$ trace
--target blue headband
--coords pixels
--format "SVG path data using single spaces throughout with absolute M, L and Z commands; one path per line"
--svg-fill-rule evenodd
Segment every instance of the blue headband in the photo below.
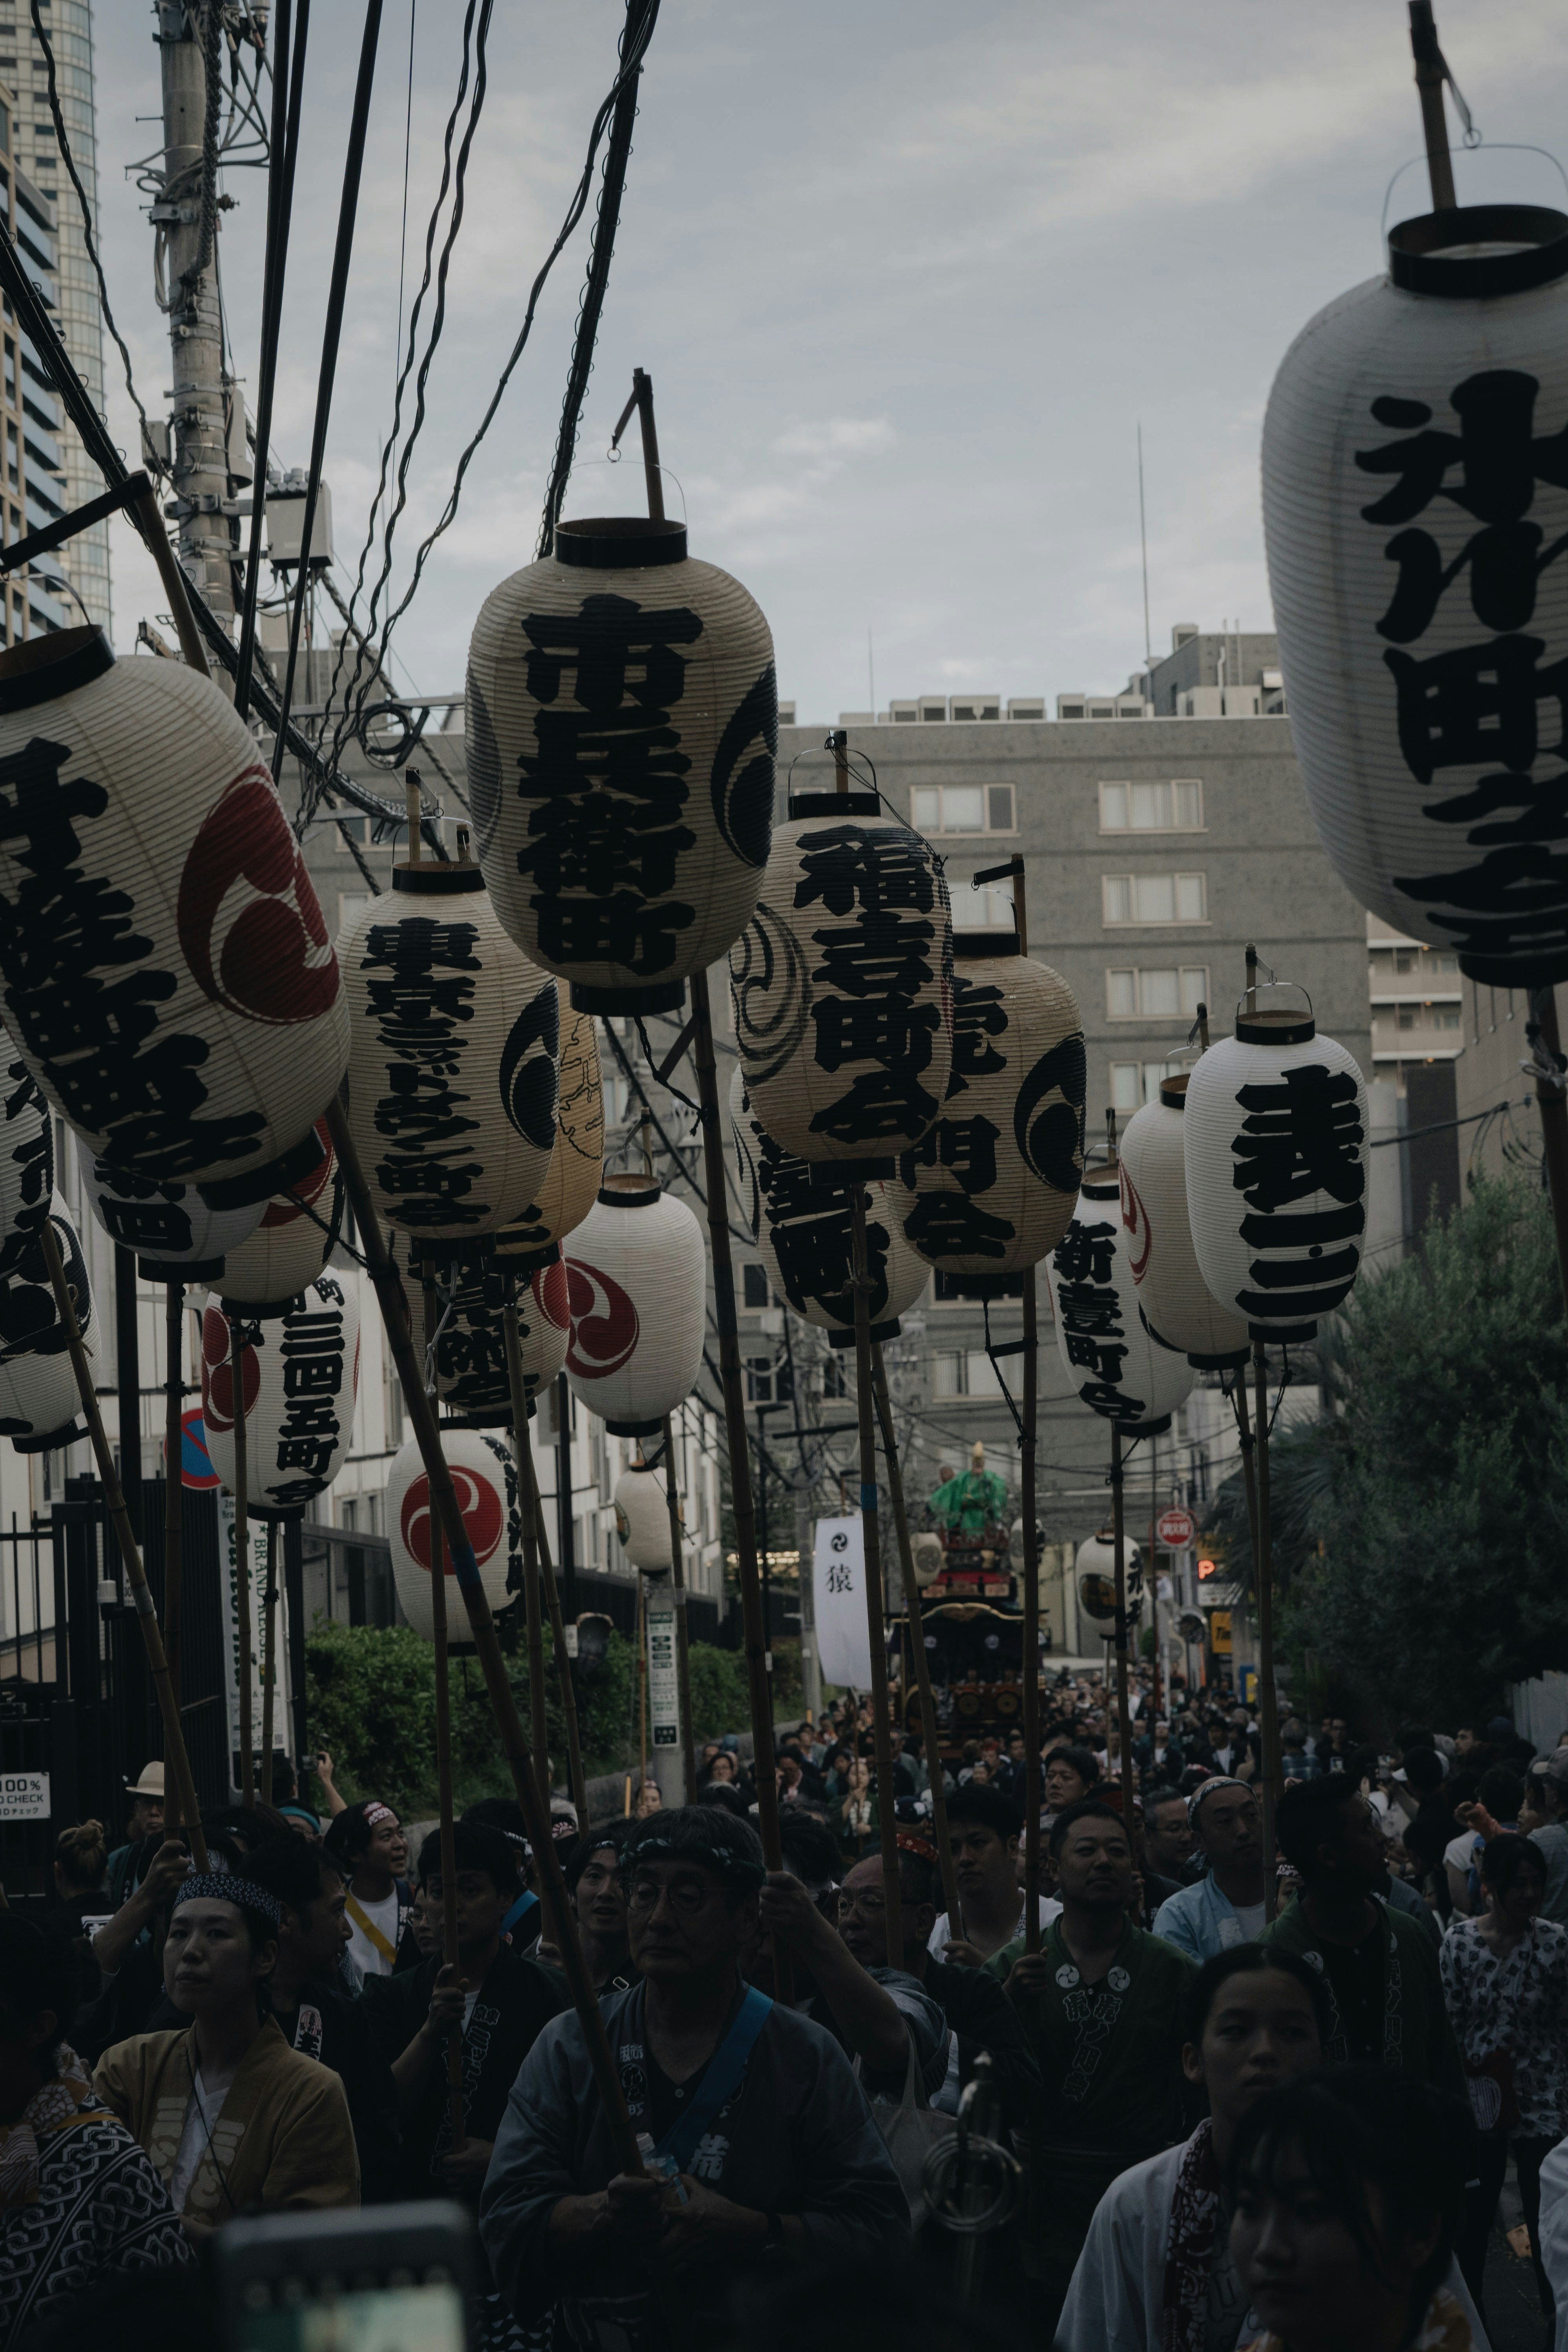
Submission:
M 174 1908 L 192 1898 L 219 1899 L 243 1910 L 256 1911 L 279 1930 L 282 1923 L 280 1906 L 269 1891 L 237 1873 L 191 1873 L 181 1883 L 173 1898 Z

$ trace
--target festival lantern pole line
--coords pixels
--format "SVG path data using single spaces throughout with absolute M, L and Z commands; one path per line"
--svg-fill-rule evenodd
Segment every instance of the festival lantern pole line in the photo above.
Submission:
M 1039 1629 L 1040 1611 L 1038 1536 L 1036 1498 L 1038 1417 L 1038 1353 L 1037 1273 L 1032 1264 L 1022 1276 L 1023 1391 L 1023 1429 L 1020 1455 L 1025 1557 L 1025 1604 L 1023 1631 L 1026 1839 L 1026 1954 L 1032 1954 L 1039 1948 L 1041 1759 Z M 1025 860 L 1020 853 L 1012 859 L 1016 929 L 1021 955 L 1028 957 Z
M 277 1578 L 278 1521 L 274 1518 L 268 1523 L 267 1572 L 263 1604 L 262 1707 L 259 1797 L 262 1805 L 272 1805 L 274 1779 L 273 1735 L 275 1709 L 277 1616 L 279 1595 Z
M 879 1521 L 873 1422 L 872 1369 L 864 1184 L 858 1172 L 851 1172 L 848 1184 L 851 1206 L 852 1281 L 854 1294 L 863 1566 L 872 1692 L 873 1737 L 879 1795 L 878 1809 L 883 1876 L 885 1925 L 889 1967 L 900 1969 L 903 1961 L 901 1907 L 897 1898 L 899 1884 L 895 1788 L 889 1709 L 885 1611 L 879 1536 Z
M 1258 1607 L 1259 1715 L 1262 1752 L 1261 1795 L 1265 1882 L 1266 1919 L 1275 1917 L 1278 1889 L 1274 1825 L 1281 1776 L 1273 1641 L 1272 1553 L 1269 1511 L 1269 1419 L 1265 1342 L 1260 1336 L 1255 1339 L 1253 1353 L 1256 1391 L 1256 1485 L 1248 1501 L 1252 1511 L 1255 1581 Z M 1257 1019 L 1258 950 L 1254 942 L 1246 947 L 1246 1008 L 1248 1020 Z M 1245 1407 L 1247 1379 L 1245 1368 L 1237 1374 L 1236 1387 Z
M 442 1958 L 447 1964 L 457 1967 L 458 1939 L 454 1803 L 452 1785 L 449 1664 L 444 1544 L 433 1506 L 427 1515 L 435 1703 L 439 1844 L 442 1883 Z M 463 2089 L 463 2026 L 454 2020 L 446 2034 L 447 2083 L 451 2145 L 456 2151 L 467 2145 Z M 421 1265 L 426 1376 L 434 1393 L 436 1341 L 439 1323 L 434 1260 L 426 1255 Z M 417 821 L 411 829 L 410 856 L 417 862 L 420 854 Z M 406 787 L 416 812 L 418 785 Z
M 533 1515 L 542 1590 L 550 1623 L 566 1733 L 570 1790 L 581 1825 L 588 1822 L 588 1806 L 574 1688 L 572 1676 L 561 1598 L 557 1585 L 534 1465 L 530 1448 L 523 1459 L 529 1498 L 525 1506 Z
M 1539 1032 L 1536 1058 L 1536 1093 L 1564 1312 L 1568 1314 L 1568 1105 L 1554 987 L 1551 982 L 1530 990 L 1529 1003 L 1531 1024 Z M 1539 1066 L 1543 1055 L 1552 1065 L 1554 1075 L 1549 1076 Z
M 244 1318 L 237 1308 L 231 1316 L 229 1325 L 235 1449 L 235 1603 L 238 1640 L 238 1700 L 241 1802 L 247 1808 L 254 1806 L 256 1790 L 251 1677 L 253 1662 L 247 1485 L 247 1454 L 243 1378 Z
M 455 1567 L 500 1739 L 534 1852 L 542 1898 L 560 1918 L 567 1916 L 566 1888 L 552 1835 L 548 1807 L 535 1778 L 487 1596 L 464 1523 L 403 1307 L 401 1289 L 342 1100 L 335 1097 L 327 1112 L 328 1127 L 340 1163 L 416 1438 L 430 1484 L 432 1513 L 438 1514 Z M 560 1958 L 621 2169 L 641 2178 L 645 2170 L 592 1984 L 576 1938 L 568 1937 L 560 1944 Z
M 184 1732 L 159 1623 L 104 1426 L 91 1370 L 84 1349 L 52 1220 L 46 1216 L 39 1232 L 40 1245 L 63 1328 L 105 1497 L 131 1586 L 162 1717 L 167 1764 L 179 1818 L 169 1825 L 172 1834 L 188 1836 L 198 1872 L 207 1872 L 208 1856 Z
M 503 1328 L 522 1527 L 525 1620 L 534 1767 L 547 1796 L 549 1792 L 548 1744 L 542 1632 L 539 1513 L 537 1509 L 514 1276 L 508 1275 L 504 1286 Z M 564 1643 L 552 1622 L 552 1642 L 560 1663 Z M 580 1802 L 577 1779 L 573 1779 L 573 1800 Z M 563 1923 L 554 1923 L 558 1934 Z
M 647 1708 L 647 1643 L 645 1575 L 638 1570 L 637 1589 L 637 1675 L 639 1707 L 639 1751 L 637 1804 L 640 1808 L 648 1776 Z
M 873 1393 L 880 1429 L 907 1608 L 910 1641 L 920 1702 L 922 1734 L 930 1772 L 933 1835 L 951 1935 L 955 1941 L 963 1936 L 963 1927 L 954 1864 L 950 1843 L 936 1707 L 925 1646 L 920 1590 L 915 1577 L 901 1472 L 898 1454 L 881 1344 L 877 1341 L 871 1350 Z M 891 1889 L 886 1889 L 885 1899 L 891 1901 Z
M 167 1653 L 171 1685 L 176 1707 L 179 1704 L 183 1612 L 183 1505 L 184 1474 L 183 1445 L 184 1284 L 176 1281 L 165 1284 L 165 1340 L 166 1360 L 165 1405 L 164 1601 Z
M 1121 1750 L 1120 1773 L 1123 1817 L 1131 1841 L 1132 1833 L 1131 1751 L 1130 1686 L 1130 1651 L 1127 1593 L 1123 1467 L 1121 1426 L 1112 1422 L 1110 1481 L 1112 1496 L 1115 1602 L 1114 1626 L 1119 1738 Z M 1107 1166 L 1109 1174 L 1116 1175 L 1120 1163 L 1114 1108 L 1107 1108 Z
M 697 1772 L 690 1691 L 689 1659 L 682 1538 L 681 1494 L 676 1479 L 676 1461 L 671 1416 L 666 1414 L 663 1424 L 667 1507 L 670 1534 L 672 1585 L 675 1596 L 675 1625 L 678 1696 L 681 1725 L 684 1796 L 688 1805 L 697 1801 Z

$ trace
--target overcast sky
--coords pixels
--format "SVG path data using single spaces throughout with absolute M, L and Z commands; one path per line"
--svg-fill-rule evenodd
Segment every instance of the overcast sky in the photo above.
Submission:
M 1379 222 L 1390 177 L 1421 148 L 1403 0 L 666 0 L 646 71 L 623 217 L 567 512 L 641 511 L 640 468 L 612 476 L 601 461 L 636 363 L 655 378 L 662 455 L 683 488 L 693 551 L 735 572 L 762 603 L 776 636 L 780 689 L 813 722 L 868 706 L 868 632 L 878 698 L 976 687 L 1011 695 L 1120 686 L 1143 649 L 1135 432 L 1144 433 L 1152 638 L 1167 647 L 1173 622 L 1268 627 L 1256 460 L 1269 380 L 1292 335 L 1324 302 L 1379 268 Z M 490 40 L 489 81 L 395 577 L 446 499 L 457 457 L 484 406 L 579 170 L 593 114 L 612 79 L 621 0 L 501 0 Z M 460 688 L 471 620 L 491 585 L 531 558 L 587 250 L 585 222 L 555 265 L 532 340 L 397 640 L 405 676 L 427 693 Z M 366 174 L 328 454 L 341 580 L 353 578 L 393 398 L 410 61 L 409 0 L 386 0 Z M 138 0 L 100 0 L 95 13 L 103 244 L 111 295 L 149 410 L 164 413 L 171 362 L 152 285 L 152 237 L 126 166 L 158 144 L 159 89 L 152 10 Z M 283 464 L 305 464 L 362 9 L 352 0 L 315 8 L 274 446 Z M 1561 0 L 1438 0 L 1443 45 L 1486 139 L 1562 149 L 1568 16 Z M 412 300 L 459 59 L 461 0 L 416 0 L 405 294 Z M 237 362 L 253 398 L 265 179 L 231 171 L 221 250 Z M 1461 159 L 1459 191 L 1564 202 L 1556 168 L 1536 155 Z M 116 525 L 114 593 L 118 644 L 163 602 L 145 556 Z M 1424 171 L 1413 167 L 1395 188 L 1390 219 L 1427 209 Z M 137 446 L 110 349 L 110 421 L 128 453 Z

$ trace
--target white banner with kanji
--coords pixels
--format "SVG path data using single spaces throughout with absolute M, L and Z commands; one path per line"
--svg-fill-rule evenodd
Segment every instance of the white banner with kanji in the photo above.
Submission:
M 858 1516 L 818 1519 L 816 1523 L 814 1552 L 814 1585 L 816 1632 L 821 1674 L 826 1682 L 862 1691 L 869 1688 L 871 1674 L 865 1586 L 863 1522 Z

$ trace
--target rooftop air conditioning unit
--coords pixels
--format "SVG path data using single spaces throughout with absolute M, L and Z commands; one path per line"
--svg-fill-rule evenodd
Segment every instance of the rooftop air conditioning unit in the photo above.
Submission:
M 951 717 L 953 721 L 999 720 L 1001 709 L 999 696 L 970 696 L 952 698 Z
M 1057 698 L 1057 715 L 1058 720 L 1081 720 L 1086 715 L 1085 698 L 1081 693 L 1068 695 L 1059 695 Z
M 1010 721 L 1043 721 L 1046 714 L 1044 698 L 1010 698 L 1006 707 L 1006 715 Z
M 796 724 L 796 704 L 793 701 L 780 701 L 778 708 L 778 725 L 793 727 Z
M 919 704 L 912 700 L 890 700 L 889 714 L 890 722 L 916 722 L 921 716 Z
M 918 701 L 919 715 L 921 721 L 946 721 L 948 717 L 948 705 L 946 697 L 931 697 L 921 696 Z

